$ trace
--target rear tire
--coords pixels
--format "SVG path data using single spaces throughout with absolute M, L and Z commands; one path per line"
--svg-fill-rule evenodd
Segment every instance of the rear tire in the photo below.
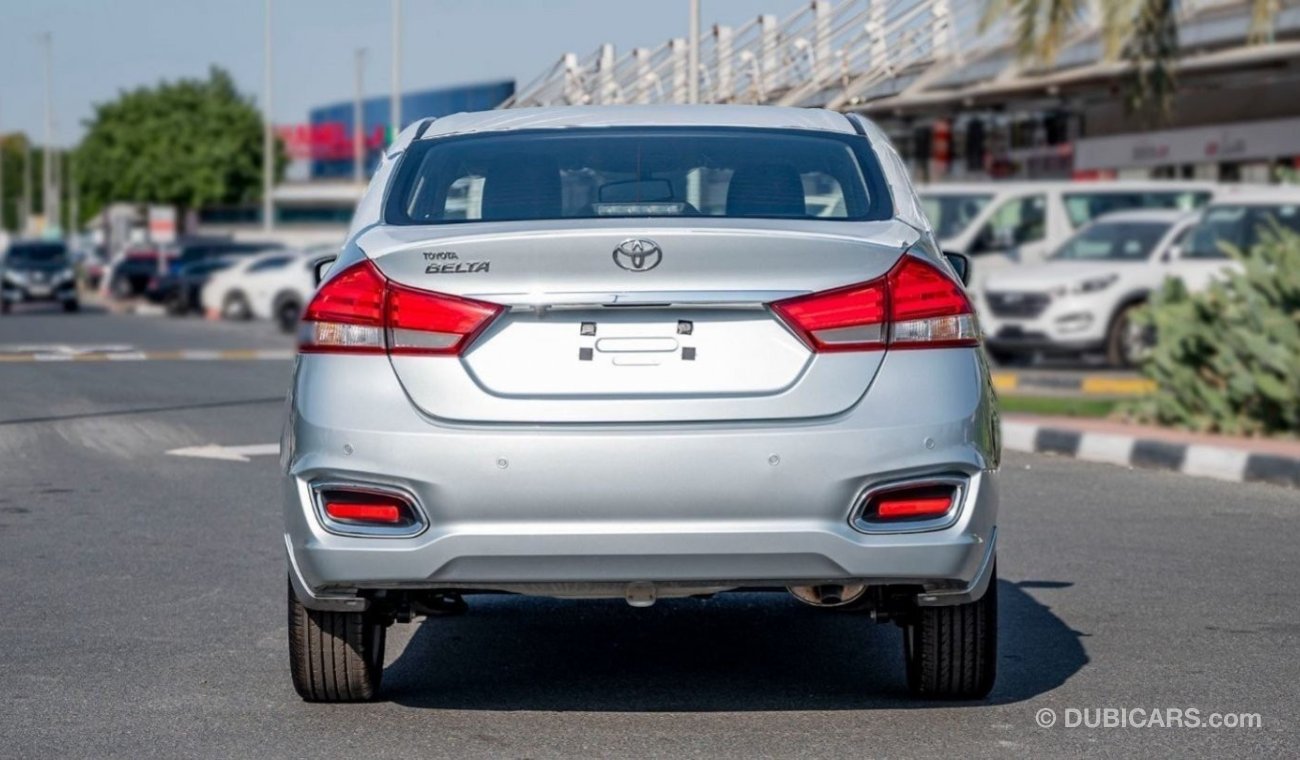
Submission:
M 63 301 L 63 311 L 69 313 L 76 312 L 80 309 L 79 301 L 75 300 Z
M 314 702 L 356 702 L 373 700 L 378 692 L 382 676 L 385 639 L 385 622 L 372 610 L 361 612 L 329 612 L 308 609 L 301 604 L 290 585 L 288 589 L 288 630 L 291 673 L 295 690 L 304 700 Z
M 984 698 L 993 687 L 996 675 L 997 643 L 997 577 L 995 566 L 987 591 L 978 601 L 960 605 L 918 608 L 912 620 L 904 626 L 904 644 L 908 687 L 914 696 L 931 699 L 971 700 Z

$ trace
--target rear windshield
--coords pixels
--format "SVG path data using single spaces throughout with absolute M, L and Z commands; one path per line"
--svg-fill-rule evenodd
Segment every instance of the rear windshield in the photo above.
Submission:
M 399 225 L 494 221 L 600 218 L 688 217 L 880 220 L 893 216 L 890 195 L 878 161 L 865 137 L 830 133 L 749 129 L 599 129 L 525 131 L 418 141 L 407 150 L 389 191 L 384 221 Z
M 1287 204 L 1274 206 L 1242 206 L 1220 205 L 1210 207 L 1189 234 L 1181 254 L 1183 258 L 1200 259 L 1225 259 L 1229 257 L 1224 246 L 1231 246 L 1247 253 L 1260 242 L 1261 235 L 1275 224 L 1285 230 L 1300 233 L 1300 205 Z
M 1210 192 L 1202 190 L 1171 189 L 1171 190 L 1093 192 L 1067 192 L 1062 195 L 1071 224 L 1076 228 L 1096 218 L 1115 211 L 1143 209 L 1165 209 L 1191 211 L 1202 207 L 1210 199 Z
M 12 246 L 8 251 L 5 257 L 10 264 L 56 264 L 65 262 L 67 258 L 67 250 L 61 243 L 20 243 Z

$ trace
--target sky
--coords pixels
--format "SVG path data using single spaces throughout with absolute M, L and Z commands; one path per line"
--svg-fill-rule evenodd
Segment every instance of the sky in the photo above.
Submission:
M 71 145 L 79 138 L 95 103 L 111 100 L 121 90 L 184 77 L 203 77 L 213 63 L 230 71 L 245 94 L 260 97 L 262 91 L 264 0 L 0 0 L 0 133 L 24 131 L 42 140 L 44 97 L 41 34 L 53 34 L 52 82 L 57 144 Z M 514 78 L 525 85 L 568 51 L 584 56 L 604 42 L 613 42 L 620 52 L 638 46 L 655 47 L 671 37 L 687 35 L 689 0 L 404 0 L 402 90 L 407 91 L 459 83 Z M 311 107 L 350 99 L 354 90 L 354 50 L 360 46 L 369 49 L 364 87 L 369 95 L 390 92 L 391 0 L 273 0 L 273 120 L 279 124 L 303 123 Z M 738 26 L 763 12 L 785 17 L 801 8 L 807 0 L 702 0 L 704 32 L 715 22 Z

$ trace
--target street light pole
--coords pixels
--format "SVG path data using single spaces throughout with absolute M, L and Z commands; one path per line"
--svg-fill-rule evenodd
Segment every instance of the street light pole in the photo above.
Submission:
M 30 234 L 32 207 L 33 179 L 32 160 L 33 150 L 29 139 L 24 136 L 24 148 L 23 153 L 24 161 L 23 210 L 20 234 L 25 235 Z
M 53 188 L 54 175 L 51 154 L 53 135 L 53 123 L 51 89 L 52 35 L 49 31 L 42 35 L 44 66 L 44 93 L 45 101 L 44 124 L 44 140 L 42 170 L 42 212 L 44 220 L 43 228 L 48 230 L 54 220 L 52 216 L 55 204 L 52 200 L 56 194 Z
M 262 206 L 263 228 L 265 232 L 272 232 L 274 228 L 274 207 L 272 198 L 274 179 L 274 138 L 273 134 L 272 99 L 272 0 L 265 0 L 264 15 L 264 70 L 263 119 L 264 123 L 262 168 L 263 178 Z
M 392 91 L 390 105 L 390 133 L 393 140 L 402 128 L 401 79 L 401 41 L 402 7 L 401 0 L 392 0 L 391 81 Z
M 355 183 L 360 184 L 364 181 L 364 162 L 365 156 L 363 112 L 363 73 L 366 50 L 358 47 L 355 52 L 355 92 L 353 114 L 354 161 L 354 171 L 353 178 Z
M 700 0 L 690 0 L 690 15 L 688 53 L 688 103 L 695 104 L 699 103 L 700 36 L 700 15 L 701 11 Z
M 3 120 L 0 118 L 0 238 L 3 238 L 6 231 L 4 223 L 5 217 L 4 213 L 6 207 L 4 185 L 4 145 Z

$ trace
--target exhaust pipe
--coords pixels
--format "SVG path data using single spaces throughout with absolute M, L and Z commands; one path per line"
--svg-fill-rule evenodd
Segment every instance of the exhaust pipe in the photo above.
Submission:
M 820 607 L 838 607 L 850 604 L 863 596 L 867 588 L 866 584 L 823 584 L 812 586 L 794 586 L 788 587 L 788 591 L 797 599 L 811 606 Z

